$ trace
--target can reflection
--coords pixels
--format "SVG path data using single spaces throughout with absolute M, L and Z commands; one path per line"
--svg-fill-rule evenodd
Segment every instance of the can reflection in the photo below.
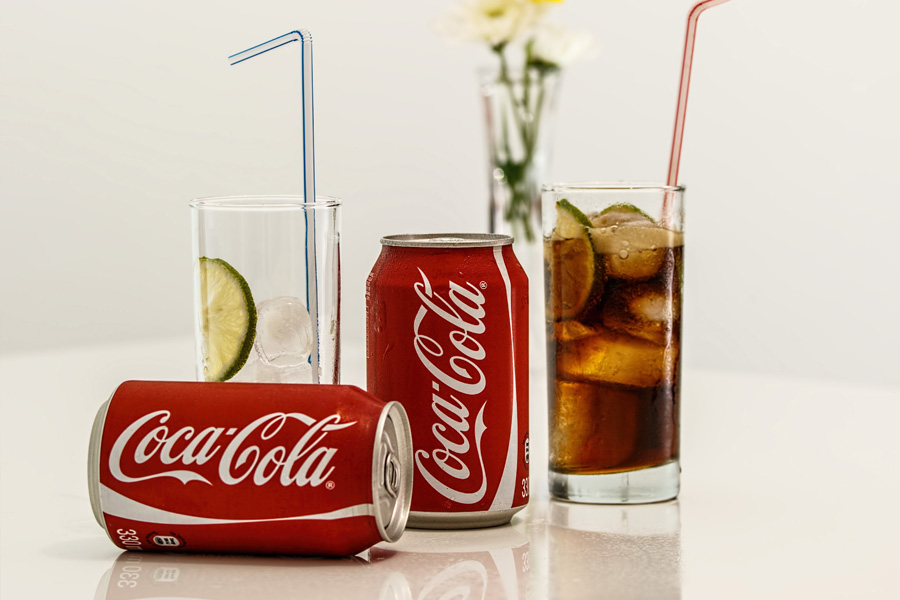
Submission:
M 527 596 L 529 565 L 529 544 L 527 536 L 517 529 L 508 526 L 481 530 L 433 531 L 407 530 L 400 542 L 378 545 L 369 550 L 372 565 L 403 576 L 408 583 L 412 598 L 417 600 L 484 599 L 525 600 Z
M 119 556 L 98 584 L 96 600 L 134 600 L 168 598 L 187 598 L 199 600 L 246 600 L 253 597 L 271 600 L 365 598 L 381 600 L 410 600 L 409 587 L 401 574 L 381 569 L 359 557 L 337 559 L 169 554 L 126 552 Z
M 614 598 L 618 600 L 648 598 L 673 600 L 681 598 L 681 573 L 680 508 L 678 502 L 638 505 L 587 505 L 550 501 L 549 524 L 547 528 L 548 598 L 563 600 L 583 598 L 601 599 Z

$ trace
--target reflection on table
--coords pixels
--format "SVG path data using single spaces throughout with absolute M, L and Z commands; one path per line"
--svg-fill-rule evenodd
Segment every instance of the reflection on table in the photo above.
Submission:
M 546 565 L 547 593 L 539 593 L 534 597 L 564 600 L 580 598 L 613 599 L 649 598 L 660 599 L 681 599 L 681 576 L 680 507 L 677 501 L 643 505 L 587 505 L 550 501 L 548 511 L 547 524 L 537 537 L 546 537 L 541 550 L 547 554 L 540 561 L 535 557 L 534 564 Z M 565 572 L 565 577 L 553 576 Z
M 569 600 L 581 598 L 646 598 L 677 599 L 681 597 L 680 508 L 678 502 L 630 506 L 597 506 L 541 501 L 530 506 L 528 518 L 517 517 L 512 526 L 466 531 L 434 531 L 408 530 L 396 544 L 380 544 L 357 556 L 342 559 L 283 557 L 225 556 L 126 552 L 118 556 L 98 584 L 97 598 L 109 600 L 132 600 L 156 598 L 187 598 L 217 600 L 260 598 L 271 600 L 294 598 L 338 600 L 346 597 L 398 600 L 492 599 L 515 600 L 536 599 Z
M 249 598 L 264 598 L 268 600 L 365 598 L 388 600 L 455 598 L 484 598 L 525 599 L 528 580 L 528 538 L 512 526 L 487 530 L 442 532 L 406 531 L 400 543 L 377 546 L 357 556 L 340 559 L 318 558 L 195 555 L 186 554 L 125 552 L 118 556 L 98 584 L 96 598 L 108 600 L 132 600 L 156 598 L 186 598 L 216 600 L 245 600 Z
M 300 597 L 314 599 L 356 597 L 398 599 L 408 598 L 406 582 L 398 574 L 379 570 L 362 558 L 352 557 L 346 559 L 199 555 L 140 552 L 124 552 L 115 561 L 99 582 L 96 596 L 98 600 L 126 600 L 170 598 L 185 598 L 219 600 L 246 600 L 251 597 L 278 600 Z M 360 595 L 360 590 L 367 590 L 368 595 Z
M 472 598 L 499 598 L 513 600 L 525 600 L 529 574 L 529 539 L 520 529 L 509 526 L 488 529 L 456 531 L 437 531 L 407 530 L 397 544 L 377 546 L 370 550 L 370 560 L 375 564 L 382 564 L 393 572 L 402 574 L 409 586 L 410 597 L 418 599 Z

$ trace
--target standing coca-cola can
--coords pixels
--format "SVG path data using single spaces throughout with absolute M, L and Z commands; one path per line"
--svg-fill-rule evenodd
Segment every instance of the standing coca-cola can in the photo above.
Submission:
M 465 528 L 506 524 L 528 502 L 528 280 L 512 249 L 512 237 L 495 234 L 425 234 L 382 237 L 382 251 L 367 280 L 367 391 L 386 401 L 403 403 L 411 421 L 414 456 L 414 488 L 409 525 L 421 528 Z
M 89 452 L 89 490 L 94 516 L 118 547 L 129 550 L 146 550 L 315 555 L 353 555 L 381 541 L 397 541 L 406 526 L 412 485 L 412 451 L 408 419 L 399 403 L 385 403 L 354 386 L 131 381 L 121 384 L 99 411 L 94 423 Z

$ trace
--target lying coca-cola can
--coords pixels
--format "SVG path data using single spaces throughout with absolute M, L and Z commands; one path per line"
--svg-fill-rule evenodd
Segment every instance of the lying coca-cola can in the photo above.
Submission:
M 495 234 L 431 234 L 382 237 L 382 251 L 367 280 L 367 390 L 383 400 L 403 403 L 410 417 L 414 452 L 414 495 L 408 524 L 421 528 L 466 528 L 504 524 L 527 503 L 529 494 L 528 453 L 528 280 L 512 250 L 512 237 Z
M 397 541 L 406 526 L 412 489 L 411 443 L 408 419 L 402 405 L 383 402 L 354 386 L 131 381 L 121 384 L 97 414 L 91 436 L 88 479 L 91 504 L 96 518 L 116 546 L 129 550 L 147 550 L 314 555 L 353 555 L 381 541 Z

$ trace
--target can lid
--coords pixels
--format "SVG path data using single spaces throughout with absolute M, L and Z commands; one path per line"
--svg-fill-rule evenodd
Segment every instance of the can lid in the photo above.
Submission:
M 392 235 L 381 238 L 381 244 L 385 246 L 412 247 L 437 248 L 456 248 L 491 247 L 511 245 L 515 239 L 511 236 L 491 233 L 433 233 L 429 234 L 412 234 Z
M 90 503 L 94 517 L 100 526 L 106 529 L 100 499 L 100 482 L 99 478 L 100 462 L 100 449 L 104 424 L 111 397 L 99 408 L 92 426 L 90 438 L 88 456 L 88 487 Z
M 391 402 L 386 405 L 378 424 L 373 459 L 373 500 L 377 527 L 382 539 L 388 542 L 396 542 L 404 531 L 408 519 L 412 492 L 413 477 L 411 429 L 407 415 L 402 405 L 396 402 Z

